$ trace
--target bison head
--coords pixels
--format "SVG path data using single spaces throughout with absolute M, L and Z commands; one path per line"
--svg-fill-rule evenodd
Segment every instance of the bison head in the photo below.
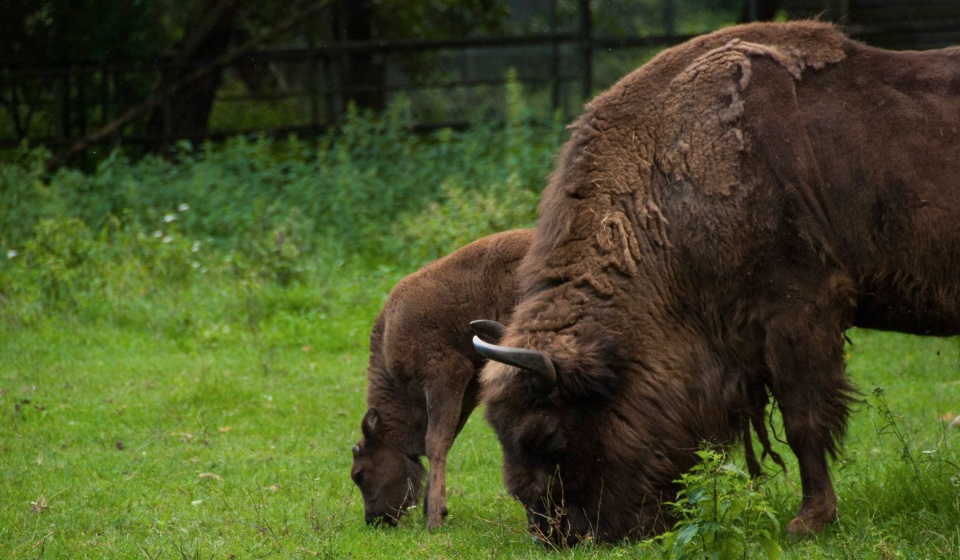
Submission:
M 425 469 L 417 456 L 408 456 L 385 440 L 378 411 L 374 408 L 369 408 L 361 423 L 363 438 L 353 448 L 353 462 L 351 472 L 351 478 L 360 489 L 364 502 L 365 519 L 368 524 L 378 525 L 384 523 L 394 526 L 405 511 L 419 502 L 425 473 Z
M 636 418 L 631 419 L 617 397 L 620 388 L 617 373 L 624 361 L 612 341 L 601 337 L 559 335 L 549 342 L 550 352 L 530 349 L 522 337 L 504 338 L 514 346 L 491 344 L 476 336 L 473 342 L 479 353 L 490 360 L 483 373 L 484 397 L 487 417 L 500 440 L 504 455 L 504 481 L 510 493 L 524 505 L 532 533 L 540 539 L 569 546 L 584 540 L 611 541 L 665 528 L 660 515 L 661 491 L 673 484 L 671 480 L 660 486 L 636 460 L 638 448 L 651 444 L 637 435 Z M 654 450 L 649 457 L 658 461 Z

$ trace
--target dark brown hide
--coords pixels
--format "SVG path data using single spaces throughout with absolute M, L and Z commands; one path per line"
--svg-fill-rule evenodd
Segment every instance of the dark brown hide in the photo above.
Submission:
M 523 295 L 501 343 L 544 352 L 556 369 L 555 389 L 537 393 L 529 376 L 512 366 L 491 362 L 481 375 L 488 417 L 503 447 L 505 485 L 525 506 L 535 531 L 570 544 L 587 536 L 608 541 L 660 531 L 669 524 L 662 502 L 675 496 L 675 480 L 697 460 L 694 451 L 705 442 L 722 444 L 738 439 L 772 396 L 782 414 L 787 442 L 798 458 L 803 494 L 799 513 L 787 529 L 794 533 L 818 532 L 836 516 L 836 500 L 825 457 L 835 452 L 847 422 L 852 388 L 844 374 L 843 334 L 852 325 L 934 335 L 960 334 L 960 136 L 960 49 L 900 53 L 877 50 L 848 39 L 830 25 L 814 22 L 735 26 L 669 49 L 592 101 L 575 124 L 542 199 L 534 243 L 519 269 Z
M 470 321 L 481 316 L 505 321 L 516 302 L 515 272 L 532 239 L 532 230 L 514 230 L 486 237 L 424 267 L 397 283 L 376 320 L 371 334 L 367 400 L 369 409 L 361 425 L 364 437 L 354 449 L 352 476 L 362 492 L 367 523 L 386 521 L 394 525 L 405 508 L 418 503 L 424 471 L 419 459 L 426 454 L 430 467 L 425 511 L 429 527 L 440 527 L 447 512 L 445 473 L 447 453 L 478 401 L 478 375 L 484 361 L 471 345 Z

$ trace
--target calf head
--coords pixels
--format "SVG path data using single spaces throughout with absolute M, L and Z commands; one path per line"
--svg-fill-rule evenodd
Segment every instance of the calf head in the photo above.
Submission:
M 509 340 L 514 346 L 492 345 L 475 336 L 473 343 L 479 353 L 490 360 L 482 375 L 487 418 L 496 432 L 504 453 L 504 481 L 508 489 L 525 507 L 530 527 L 535 537 L 568 546 L 585 539 L 611 541 L 654 528 L 657 514 L 643 503 L 648 495 L 643 476 L 623 459 L 622 447 L 633 442 L 621 441 L 623 421 L 610 406 L 617 389 L 618 352 L 608 339 L 578 340 L 571 336 L 557 336 L 551 342 L 551 353 L 525 348 L 519 336 Z
M 353 456 L 351 478 L 360 489 L 364 502 L 365 519 L 368 524 L 387 524 L 394 527 L 405 511 L 419 502 L 425 474 L 425 470 L 418 456 L 407 455 L 400 449 L 390 444 L 384 430 L 378 411 L 374 408 L 369 408 L 361 423 L 363 438 L 352 448 Z

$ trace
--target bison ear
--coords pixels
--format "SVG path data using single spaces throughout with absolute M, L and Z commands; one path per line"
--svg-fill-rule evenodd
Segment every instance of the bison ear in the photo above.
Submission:
M 474 334 L 481 337 L 487 341 L 496 344 L 500 342 L 506 329 L 504 325 L 492 320 L 474 320 L 469 324 Z
M 378 411 L 374 408 L 370 408 L 365 415 L 362 421 L 361 427 L 364 438 L 369 442 L 375 441 L 377 439 L 380 426 L 380 417 Z

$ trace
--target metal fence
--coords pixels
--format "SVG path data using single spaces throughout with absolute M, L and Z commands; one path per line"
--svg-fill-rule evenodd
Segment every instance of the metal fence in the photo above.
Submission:
M 215 66 L 223 77 L 206 133 L 189 138 L 196 141 L 252 132 L 309 135 L 319 134 L 342 115 L 349 97 L 373 89 L 388 102 L 401 95 L 406 97 L 413 128 L 426 129 L 442 126 L 467 126 L 472 120 L 501 118 L 504 110 L 503 91 L 509 68 L 515 69 L 512 78 L 538 107 L 562 111 L 567 118 L 579 112 L 581 103 L 662 48 L 687 40 L 692 34 L 679 33 L 667 22 L 665 35 L 606 37 L 595 34 L 587 0 L 583 0 L 575 29 L 506 37 L 471 37 L 446 39 L 309 45 L 304 47 L 250 51 Z M 104 132 L 105 125 L 115 122 L 152 91 L 156 99 L 151 114 L 162 114 L 177 91 L 153 91 L 172 68 L 172 61 L 160 60 L 148 67 L 102 64 L 53 69 L 8 70 L 0 73 L 0 146 L 11 147 L 27 140 L 57 148 L 76 147 L 84 136 L 91 140 L 83 148 L 100 142 L 155 146 L 178 139 L 167 133 L 147 133 L 148 112 Z M 960 12 L 938 12 L 935 20 L 914 11 L 911 20 L 895 21 L 854 17 L 848 0 L 807 1 L 786 0 L 792 15 L 805 16 L 804 9 L 837 19 L 852 35 L 873 44 L 895 48 L 928 48 L 956 42 L 960 36 Z M 344 87 L 340 62 L 345 55 L 361 52 L 372 56 L 384 73 L 377 84 Z M 915 0 L 937 6 L 960 5 L 959 1 Z M 862 0 L 858 5 L 883 5 L 883 0 Z

